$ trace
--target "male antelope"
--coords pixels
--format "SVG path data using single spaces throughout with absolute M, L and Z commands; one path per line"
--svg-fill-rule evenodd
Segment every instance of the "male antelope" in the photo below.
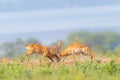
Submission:
M 39 54 L 41 54 L 45 57 L 49 58 L 53 63 L 55 61 L 51 58 L 57 57 L 58 59 L 57 55 L 49 51 L 46 46 L 44 46 L 40 44 L 30 44 L 26 46 L 27 52 L 25 53 L 26 55 L 26 59 L 28 62 L 28 56 L 31 54 L 36 54 L 34 53 Z
M 60 56 L 64 57 L 63 60 L 64 62 L 64 58 L 65 60 L 66 56 L 71 55 L 73 55 L 75 61 L 76 57 L 75 59 L 75 54 L 76 54 L 80 53 L 78 54 L 82 53 L 82 54 L 91 56 L 92 61 L 93 60 L 95 56 L 93 53 L 92 54 L 88 46 L 84 44 L 80 43 L 75 43 L 68 45 L 68 46 L 65 50 L 60 53 Z
M 58 63 L 59 60 L 60 62 L 59 56 L 58 58 L 57 54 L 60 53 L 60 49 L 62 45 L 62 43 L 63 42 L 59 41 L 57 46 L 44 46 L 40 44 L 30 44 L 26 46 L 27 51 L 26 54 L 26 59 L 28 62 L 28 55 L 38 53 L 36 54 L 41 54 L 45 57 L 49 58 L 52 62 L 54 62 L 53 58 L 56 58 Z

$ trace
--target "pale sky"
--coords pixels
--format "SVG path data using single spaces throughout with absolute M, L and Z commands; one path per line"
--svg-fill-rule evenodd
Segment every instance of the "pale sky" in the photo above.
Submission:
M 119 4 L 113 5 L 106 5 L 90 6 L 66 8 L 50 9 L 37 9 L 27 10 L 9 11 L 0 11 L 0 34 L 13 33 L 13 34 L 16 33 L 33 32 L 44 31 L 53 31 L 58 30 L 79 29 L 100 28 L 104 28 L 104 27 L 109 29 L 112 28 L 120 26 L 120 6 Z M 15 4 L 19 4 L 20 2 L 20 0 L 0 0 L 0 4 L 3 3 L 7 2 L 7 4 L 11 4 L 13 1 Z M 7 6 L 4 4 L 2 4 L 2 6 Z

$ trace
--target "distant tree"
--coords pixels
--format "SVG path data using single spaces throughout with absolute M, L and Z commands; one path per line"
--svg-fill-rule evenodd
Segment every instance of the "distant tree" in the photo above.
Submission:
M 14 55 L 14 48 L 15 44 L 12 42 L 7 42 L 3 43 L 0 47 L 0 48 L 3 53 L 3 55 L 7 56 L 8 58 L 8 56 L 11 57 Z
M 33 38 L 28 38 L 25 42 L 25 44 L 37 43 L 40 43 L 37 39 Z
M 39 41 L 33 38 L 30 38 L 26 40 L 25 41 L 19 38 L 17 39 L 13 42 L 6 42 L 0 45 L 0 50 L 3 54 L 3 56 L 10 57 L 20 56 L 24 54 L 25 50 L 25 44 L 28 43 L 41 43 Z
M 18 38 L 15 40 L 15 44 L 20 46 L 21 45 L 22 46 L 26 43 L 20 38 Z
M 82 43 L 86 41 L 84 41 L 87 36 L 89 36 L 89 32 L 77 32 L 69 34 L 67 39 L 67 43 L 70 44 L 74 42 Z
M 83 43 L 84 43 L 90 46 L 90 47 L 94 47 L 95 49 L 100 51 L 100 52 L 104 52 L 108 50 L 108 49 L 113 50 L 120 44 L 120 34 L 113 32 L 93 32 L 95 33 L 89 32 L 77 32 L 78 38 L 80 38 L 80 42 Z M 76 35 L 75 37 L 76 33 L 72 33 L 68 36 L 67 41 L 67 43 L 70 44 L 75 41 Z M 101 51 L 102 49 L 104 51 Z
M 90 46 L 104 46 L 105 44 L 105 39 L 103 35 L 102 36 L 100 32 L 100 34 L 96 33 L 89 33 L 89 35 L 88 36 L 84 36 L 85 38 L 84 37 L 83 42 Z
M 106 32 L 101 34 L 105 37 L 104 38 L 106 47 L 112 49 L 110 50 L 114 50 L 120 43 L 120 34 L 113 32 Z

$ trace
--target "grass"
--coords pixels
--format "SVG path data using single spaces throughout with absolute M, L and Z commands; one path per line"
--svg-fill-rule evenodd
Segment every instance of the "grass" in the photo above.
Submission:
M 57 64 L 54 63 L 54 65 L 59 65 L 57 66 L 53 66 L 53 64 L 49 63 L 49 62 L 37 65 L 28 64 L 24 64 L 23 62 L 23 64 L 19 63 L 16 61 L 12 62 L 14 63 L 4 62 L 6 63 L 1 62 L 0 65 L 0 80 L 119 80 L 120 78 L 120 63 L 116 63 L 113 59 L 112 61 L 108 63 L 102 64 L 98 61 L 87 61 L 79 63 L 80 62 L 74 62 L 73 64 L 69 65 L 69 66 L 63 63 Z

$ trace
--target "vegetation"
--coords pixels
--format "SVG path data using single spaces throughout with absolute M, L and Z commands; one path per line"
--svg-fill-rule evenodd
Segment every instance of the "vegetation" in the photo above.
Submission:
M 69 44 L 75 42 L 84 43 L 90 46 L 92 50 L 96 55 L 96 59 L 94 61 L 86 60 L 82 61 L 82 62 L 64 63 L 52 63 L 48 62 L 46 58 L 39 58 L 45 61 L 43 62 L 40 61 L 37 65 L 35 62 L 35 60 L 33 60 L 33 63 L 28 63 L 28 65 L 25 61 L 25 57 L 21 57 L 24 56 L 25 48 L 23 47 L 27 44 L 32 43 L 40 43 L 39 41 L 33 38 L 27 39 L 29 40 L 16 39 L 16 41 L 12 42 L 7 42 L 0 45 L 0 51 L 4 54 L 0 56 L 12 57 L 12 59 L 10 60 L 4 60 L 0 59 L 0 80 L 119 80 L 120 78 L 120 45 L 120 34 L 111 32 L 99 32 L 95 33 L 87 32 L 79 32 L 75 33 L 71 33 L 68 37 L 66 43 L 64 40 L 64 44 L 63 48 L 64 48 Z M 105 58 L 104 57 L 111 59 L 109 61 L 105 60 L 107 61 L 101 60 Z M 55 45 L 57 43 L 53 43 L 52 46 L 53 44 Z M 102 59 L 98 58 L 101 57 Z M 82 57 L 78 58 L 81 59 L 81 58 Z
M 21 64 L 16 61 L 12 62 L 14 63 L 1 63 L 0 66 L 0 79 L 3 80 L 9 80 L 7 79 L 12 80 L 119 80 L 120 76 L 119 77 L 120 73 L 120 63 L 115 63 L 117 62 L 111 61 L 110 63 L 102 64 L 98 62 L 100 61 L 93 61 L 95 62 L 87 61 L 81 63 L 77 62 L 76 62 L 68 66 L 68 65 L 62 63 L 56 64 L 52 63 L 55 65 L 50 64 L 49 62 L 37 65 L 27 64 Z M 56 65 L 58 66 L 55 66 Z
M 76 37 L 77 35 L 79 38 L 81 40 L 79 41 L 88 45 L 92 48 L 93 52 L 97 53 L 101 53 L 99 54 L 103 53 L 103 54 L 108 52 L 109 51 L 115 51 L 115 49 L 119 47 L 120 43 L 120 34 L 113 32 L 93 32 L 95 33 L 89 32 L 79 32 L 75 33 L 72 33 L 68 36 L 67 43 L 68 44 L 72 43 Z

